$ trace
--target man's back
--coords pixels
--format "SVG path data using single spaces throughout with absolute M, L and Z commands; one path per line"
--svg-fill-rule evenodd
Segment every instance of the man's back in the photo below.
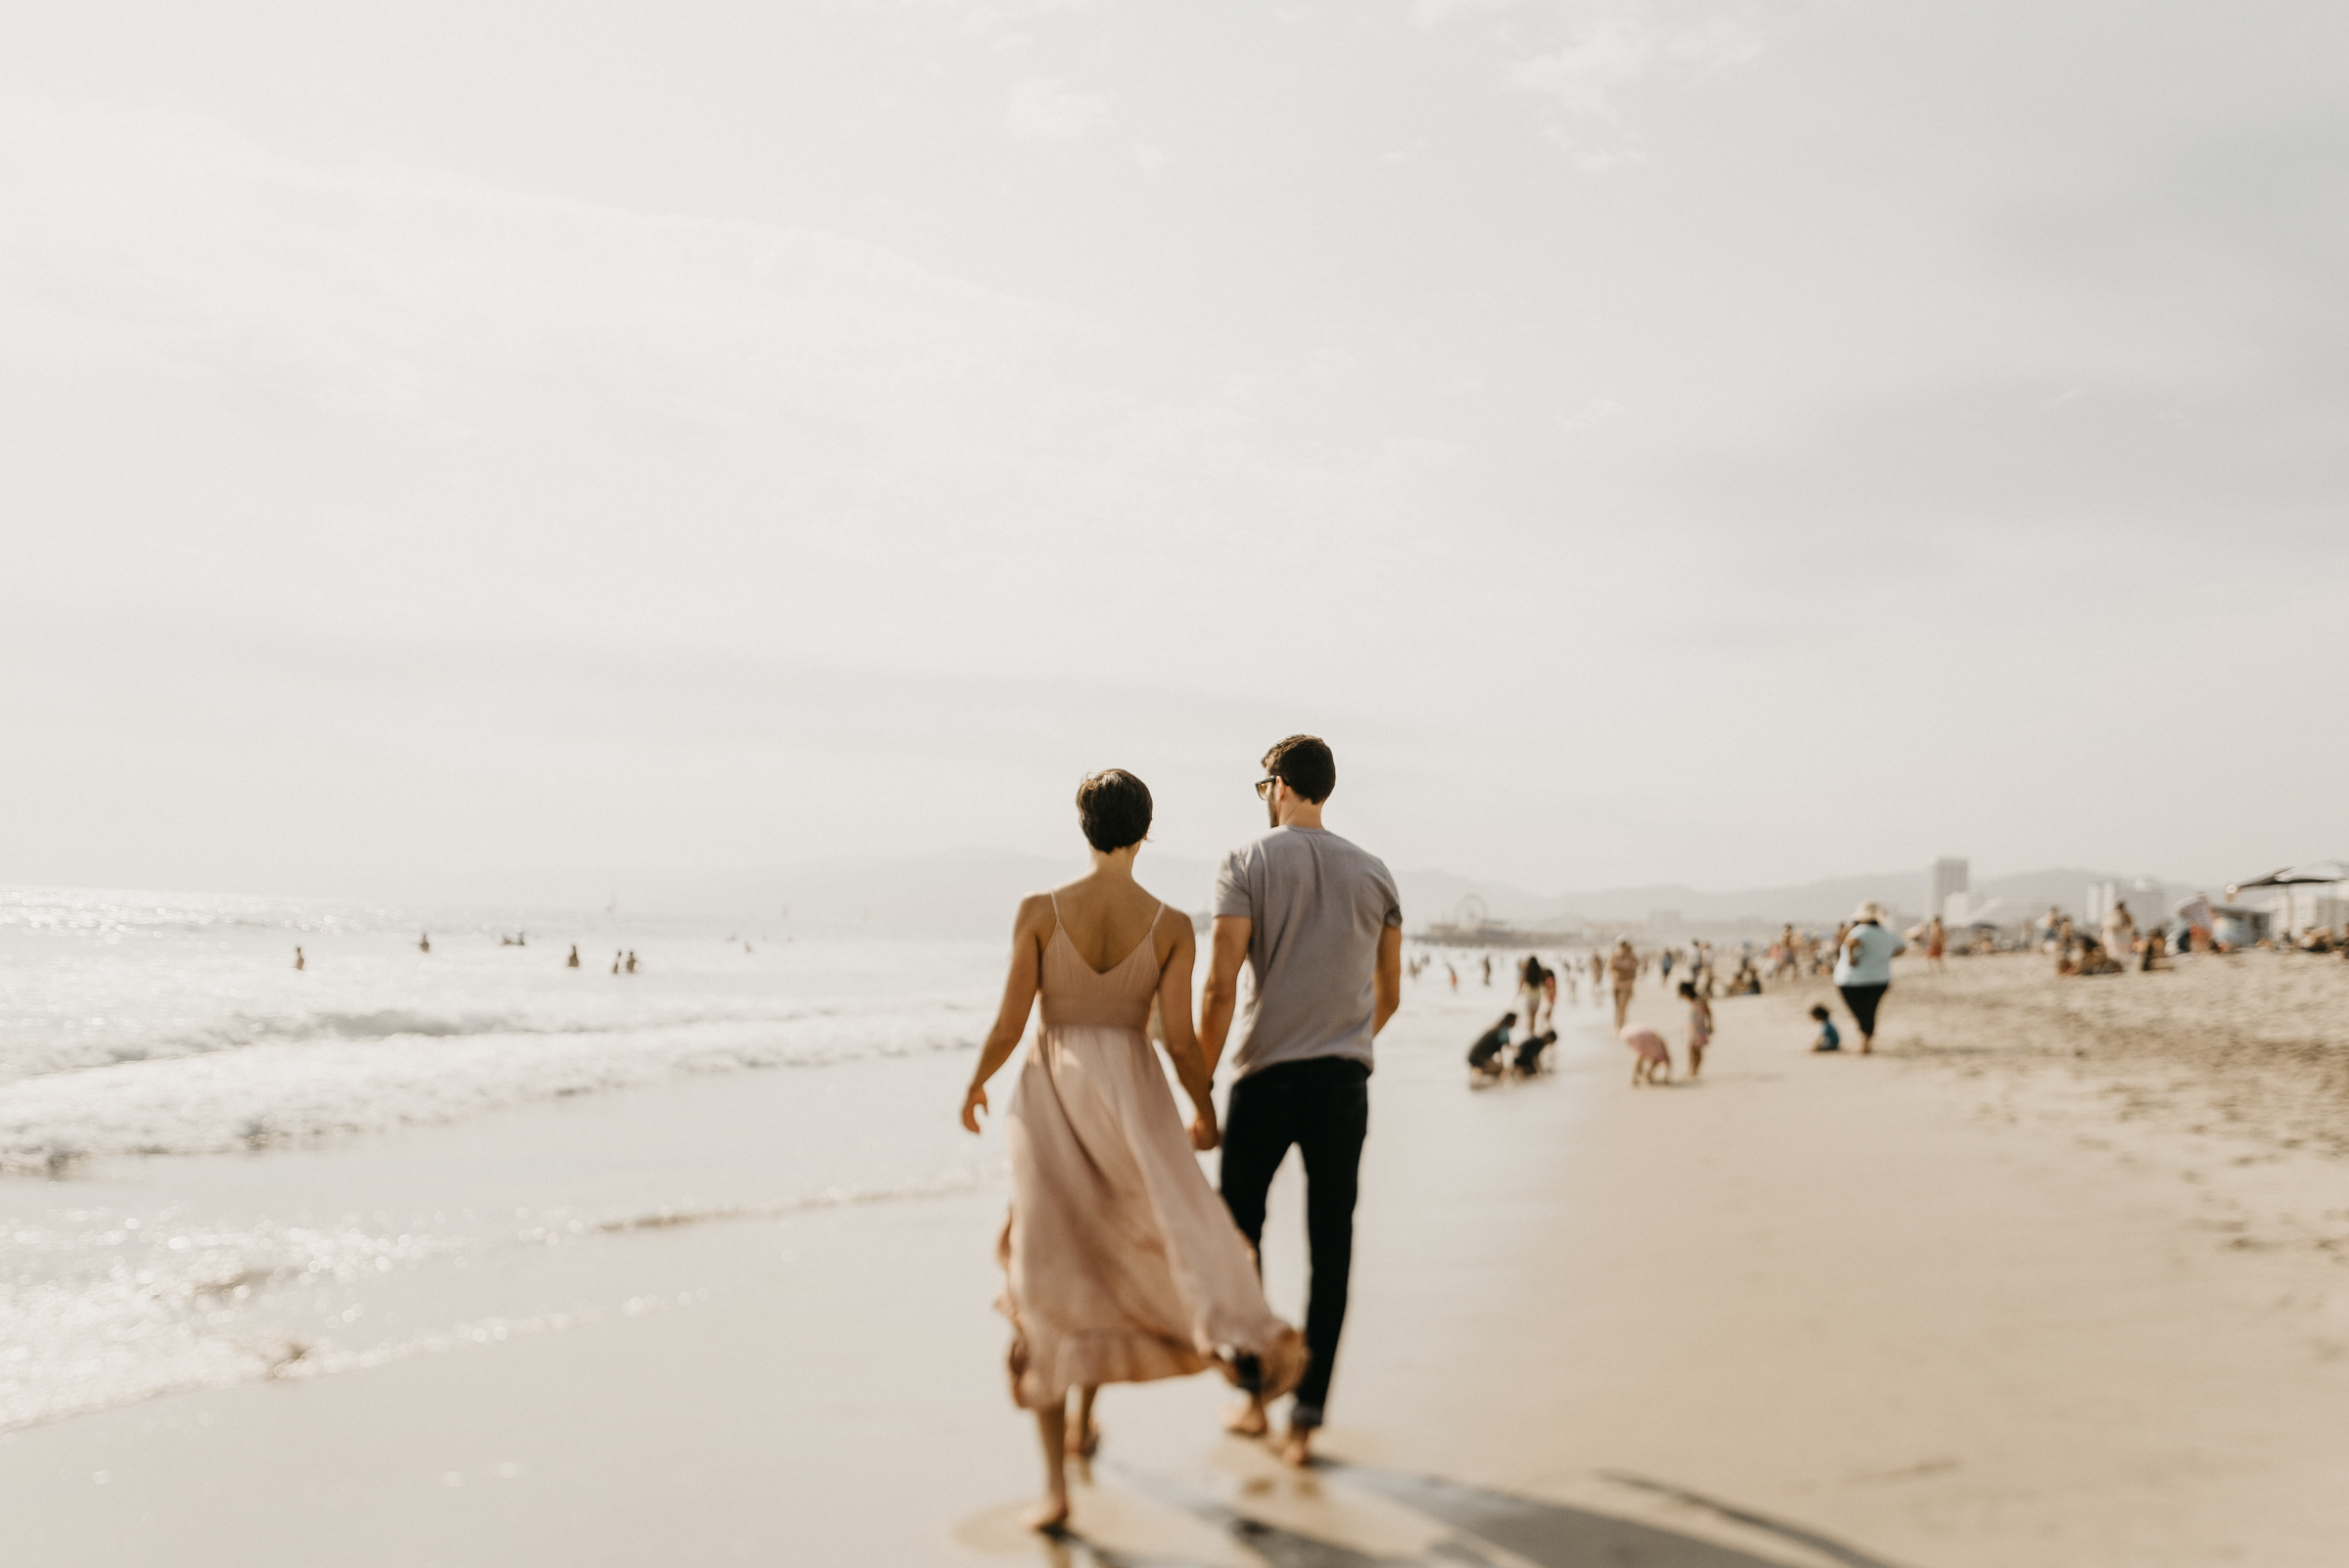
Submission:
M 1327 830 L 1291 826 L 1275 829 L 1225 857 L 1217 877 L 1214 914 L 1251 920 L 1249 965 L 1255 981 L 1245 1003 L 1231 1059 L 1243 1078 L 1273 1064 L 1342 1055 L 1370 1065 L 1375 1004 L 1373 982 L 1382 931 L 1402 924 L 1399 894 L 1383 861 Z

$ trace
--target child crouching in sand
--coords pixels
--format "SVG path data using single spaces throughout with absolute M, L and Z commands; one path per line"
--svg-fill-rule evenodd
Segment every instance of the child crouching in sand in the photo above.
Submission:
M 1700 1075 L 1704 1051 L 1709 1043 L 1713 1021 L 1709 1001 L 1699 993 L 1694 982 L 1681 982 L 1678 992 L 1688 1004 L 1688 1077 L 1692 1080 Z
M 1498 1081 L 1504 1069 L 1499 1056 L 1507 1047 L 1517 1016 L 1513 1011 L 1502 1015 L 1497 1024 L 1481 1036 L 1470 1047 L 1465 1060 L 1472 1071 L 1472 1083 Z
M 1818 1053 L 1836 1052 L 1840 1051 L 1840 1038 L 1826 1005 L 1815 1004 L 1810 1014 L 1821 1026 L 1812 1050 Z
M 1670 1083 L 1672 1070 L 1668 1047 L 1662 1037 L 1653 1029 L 1644 1025 L 1630 1025 L 1623 1029 L 1619 1038 L 1636 1053 L 1632 1083 L 1635 1087 L 1644 1084 Z

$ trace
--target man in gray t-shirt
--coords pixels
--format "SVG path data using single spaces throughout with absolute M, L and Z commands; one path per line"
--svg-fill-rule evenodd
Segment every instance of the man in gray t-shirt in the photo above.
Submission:
M 1260 1247 L 1268 1185 L 1294 1144 L 1305 1164 L 1310 1277 L 1305 1334 L 1312 1360 L 1290 1416 L 1282 1457 L 1298 1465 L 1310 1459 L 1311 1435 L 1322 1422 L 1347 1303 L 1359 1157 L 1366 1132 L 1373 1038 L 1401 1004 L 1402 912 L 1393 878 L 1381 860 L 1322 827 L 1321 809 L 1335 783 L 1334 759 L 1318 738 L 1293 735 L 1267 754 L 1258 793 L 1267 803 L 1273 830 L 1225 858 L 1216 880 L 1213 947 L 1199 1032 L 1212 1074 L 1232 1027 L 1243 962 L 1254 977 L 1233 1058 L 1237 1070 L 1223 1129 L 1221 1184 L 1225 1203 L 1252 1247 Z M 1230 1426 L 1251 1436 L 1268 1430 L 1262 1397 L 1254 1394 Z
M 1347 840 L 1316 826 L 1283 825 L 1223 858 L 1217 875 L 1213 915 L 1250 922 L 1247 961 L 1254 982 L 1241 1008 L 1231 1059 L 1240 1078 L 1275 1065 L 1325 1056 L 1346 1057 L 1371 1066 L 1376 1002 L 1373 980 L 1380 944 L 1389 931 L 1401 932 L 1402 916 L 1394 880 L 1383 862 Z

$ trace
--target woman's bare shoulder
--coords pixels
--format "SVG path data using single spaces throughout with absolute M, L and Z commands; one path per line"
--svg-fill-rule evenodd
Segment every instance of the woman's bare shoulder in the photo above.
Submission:
M 1048 932 L 1056 922 L 1054 897 L 1052 893 L 1034 893 L 1022 898 L 1015 916 L 1015 932 Z
M 1159 899 L 1160 911 L 1157 917 L 1156 932 L 1161 952 L 1170 955 L 1192 945 L 1195 940 L 1194 926 L 1190 918 L 1170 901 Z

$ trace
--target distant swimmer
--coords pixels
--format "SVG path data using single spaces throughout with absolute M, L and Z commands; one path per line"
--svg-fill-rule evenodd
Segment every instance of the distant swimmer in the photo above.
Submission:
M 611 968 L 611 973 L 616 976 L 622 973 L 622 966 L 623 954 L 617 949 Z
M 638 971 L 638 959 L 631 948 L 625 955 L 625 973 L 632 975 Z
M 431 953 L 431 945 L 428 933 L 420 933 L 418 945 L 420 952 L 427 954 Z
M 306 960 L 301 946 L 297 945 L 294 967 L 298 972 L 306 969 Z
M 582 966 L 576 944 L 571 945 L 565 967 L 572 969 L 576 969 Z

